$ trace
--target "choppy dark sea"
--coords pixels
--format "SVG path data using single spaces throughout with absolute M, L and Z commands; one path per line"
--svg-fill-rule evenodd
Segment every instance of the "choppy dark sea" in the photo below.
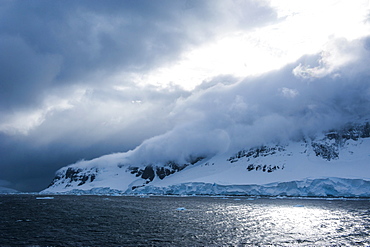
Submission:
M 283 199 L 232 197 L 227 198 L 215 197 L 161 197 L 155 196 L 147 198 L 133 197 L 93 196 L 54 196 L 47 198 L 37 195 L 0 195 L 0 246 L 370 246 L 370 200 Z

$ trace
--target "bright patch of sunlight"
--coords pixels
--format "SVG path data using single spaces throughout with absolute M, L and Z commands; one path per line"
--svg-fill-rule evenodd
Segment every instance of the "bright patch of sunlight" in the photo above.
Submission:
M 329 42 L 333 39 L 342 37 L 350 40 L 364 36 L 369 33 L 368 25 L 366 21 L 370 4 L 368 0 L 362 1 L 321 1 L 271 0 L 271 5 L 277 10 L 280 20 L 274 24 L 247 32 L 241 30 L 237 32 L 219 35 L 217 40 L 210 41 L 202 46 L 183 54 L 182 58 L 172 65 L 153 70 L 149 73 L 135 77 L 135 83 L 142 85 L 154 85 L 160 87 L 165 87 L 177 85 L 187 90 L 191 90 L 206 80 L 219 75 L 232 75 L 236 77 L 243 77 L 256 75 L 280 68 L 306 54 L 313 54 L 322 51 Z

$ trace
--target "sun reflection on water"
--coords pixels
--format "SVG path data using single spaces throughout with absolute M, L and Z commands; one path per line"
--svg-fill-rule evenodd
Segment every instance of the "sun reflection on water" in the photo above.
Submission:
M 224 230 L 219 232 L 220 235 L 227 232 L 229 236 L 233 236 L 228 240 L 231 244 L 240 245 L 245 245 L 262 243 L 275 244 L 286 246 L 292 245 L 297 246 L 328 245 L 326 244 L 337 245 L 361 245 L 370 233 L 369 221 L 365 222 L 369 217 L 363 217 L 364 214 L 369 214 L 369 210 L 365 209 L 361 216 L 361 210 L 352 211 L 348 208 L 330 207 L 330 202 L 323 201 L 321 206 L 307 201 L 302 204 L 287 203 L 276 200 L 273 203 L 266 200 L 267 204 L 236 202 L 225 207 L 225 204 L 221 204 L 216 209 L 207 211 L 217 219 L 224 217 L 223 221 L 216 221 L 214 226 L 220 227 Z
M 330 211 L 326 209 L 311 207 L 290 207 L 285 206 L 281 207 L 277 207 L 272 210 L 270 210 L 268 214 L 272 223 L 273 221 L 276 229 L 280 232 L 284 232 L 286 236 L 294 236 L 294 239 L 300 240 L 311 239 L 314 237 L 318 237 L 321 235 L 335 231 L 335 227 L 338 222 L 332 216 Z

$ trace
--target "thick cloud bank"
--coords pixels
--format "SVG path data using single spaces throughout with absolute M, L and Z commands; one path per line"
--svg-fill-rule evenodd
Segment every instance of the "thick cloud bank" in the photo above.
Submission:
M 169 118 L 177 122 L 175 128 L 163 135 L 152 138 L 146 141 L 133 152 L 132 157 L 135 162 L 158 162 L 168 160 L 174 160 L 182 162 L 193 155 L 208 156 L 227 151 L 234 152 L 241 148 L 245 148 L 270 142 L 282 142 L 290 140 L 296 140 L 315 135 L 323 131 L 338 128 L 349 122 L 367 121 L 370 116 L 370 78 L 368 38 L 351 42 L 344 40 L 335 40 L 330 46 L 330 50 L 317 56 L 305 57 L 296 63 L 289 65 L 282 69 L 254 78 L 247 78 L 231 85 L 217 84 L 206 90 L 195 92 L 190 96 L 177 102 Z
M 187 97 L 189 93 L 175 86 L 164 88 L 138 85 L 136 79 L 160 67 L 174 63 L 188 50 L 212 41 L 219 36 L 238 30 L 248 30 L 265 25 L 277 19 L 276 12 L 263 1 L 207 1 L 178 0 L 150 1 L 118 1 L 114 0 L 102 1 L 19 1 L 1 1 L 0 6 L 0 131 L 0 179 L 11 181 L 11 186 L 20 190 L 40 190 L 45 187 L 52 177 L 55 170 L 77 160 L 94 158 L 104 154 L 132 149 L 144 140 L 172 129 L 175 124 L 167 119 L 178 98 Z

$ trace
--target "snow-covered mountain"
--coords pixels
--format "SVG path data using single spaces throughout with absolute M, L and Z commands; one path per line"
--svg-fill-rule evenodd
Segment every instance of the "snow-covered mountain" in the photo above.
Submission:
M 0 194 L 9 194 L 18 193 L 20 192 L 14 189 L 9 188 L 0 186 Z
M 41 193 L 82 193 L 99 194 L 103 193 L 134 194 L 196 194 L 219 195 L 255 195 L 318 196 L 351 196 L 370 197 L 370 174 L 368 173 L 370 164 L 370 125 L 368 122 L 346 124 L 341 129 L 333 130 L 314 136 L 307 136 L 294 140 L 278 142 L 270 142 L 263 145 L 245 147 L 240 150 L 220 152 L 215 154 L 199 154 L 189 155 L 183 159 L 150 162 L 146 159 L 138 158 L 143 151 L 138 148 L 132 151 L 108 155 L 88 161 L 81 161 L 58 170 L 54 179 L 49 186 Z

